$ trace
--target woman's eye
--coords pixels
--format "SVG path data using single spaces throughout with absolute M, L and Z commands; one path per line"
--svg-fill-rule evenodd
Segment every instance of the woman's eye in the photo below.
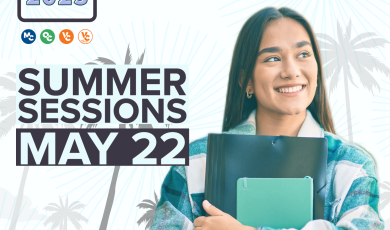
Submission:
M 303 57 L 305 58 L 306 57 L 308 57 L 310 56 L 309 53 L 305 52 L 303 53 L 302 53 L 297 57 L 301 57 L 303 55 L 307 55 Z
M 272 57 L 266 60 L 264 61 L 267 62 L 273 62 L 279 60 L 277 57 Z

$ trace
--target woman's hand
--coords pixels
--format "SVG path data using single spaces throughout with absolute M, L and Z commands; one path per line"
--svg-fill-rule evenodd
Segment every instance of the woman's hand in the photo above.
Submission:
M 206 212 L 212 216 L 208 217 L 203 216 L 199 217 L 194 220 L 194 224 L 196 228 L 193 230 L 255 230 L 255 228 L 248 226 L 243 225 L 238 221 L 234 218 L 228 214 L 223 212 L 214 206 L 210 204 L 207 200 L 203 200 L 203 207 Z

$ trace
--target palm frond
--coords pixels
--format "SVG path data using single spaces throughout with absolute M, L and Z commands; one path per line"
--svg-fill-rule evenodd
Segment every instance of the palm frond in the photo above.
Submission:
M 145 230 L 150 229 L 153 219 L 152 217 L 148 222 L 145 228 Z
M 361 67 L 361 72 L 357 71 L 357 73 L 362 84 L 364 88 L 365 88 L 372 93 L 373 93 L 373 88 L 375 88 L 379 90 L 380 92 L 380 87 L 377 81 L 376 80 L 366 69 L 362 68 Z
M 347 65 L 343 66 L 344 73 L 344 77 L 347 77 L 354 86 L 358 88 L 353 79 L 352 76 L 349 65 L 348 63 Z
M 102 57 L 98 57 L 98 58 L 94 60 L 102 63 L 106 65 L 109 64 L 115 64 L 113 65 L 117 64 L 113 61 L 107 58 Z
M 331 72 L 331 79 L 329 89 L 329 95 L 331 95 L 334 90 L 335 90 L 337 86 L 339 81 L 339 77 L 338 76 L 341 70 L 341 68 L 336 69 L 332 74 Z
M 390 69 L 385 65 L 378 59 L 369 54 L 369 53 L 361 51 L 355 51 L 355 52 L 357 59 L 355 58 L 350 58 L 349 61 L 358 74 L 362 68 L 365 68 L 371 71 L 375 70 L 374 69 L 383 73 L 388 77 L 390 77 Z
M 81 224 L 75 219 L 70 217 L 69 218 L 70 222 L 74 225 L 77 230 L 81 230 L 82 228 Z
M 16 89 L 16 82 L 9 77 L 1 76 L 0 77 L 0 87 L 1 87 L 7 90 L 11 91 L 15 91 Z
M 84 65 L 98 65 L 98 64 L 93 62 L 89 62 Z
M 155 212 L 154 210 L 147 210 L 149 211 L 145 212 L 145 214 L 141 216 L 141 218 L 136 222 L 139 226 L 142 222 L 146 222 L 150 220 L 151 219 L 153 219 Z
M 77 229 L 81 229 L 81 227 L 80 222 L 83 221 L 87 223 L 88 223 L 88 219 L 84 217 L 84 216 L 77 212 L 73 211 L 74 212 L 69 213 L 68 217 L 69 219 L 72 223 Z
M 339 48 L 335 48 L 331 50 L 329 49 L 323 49 L 321 46 L 320 51 L 321 51 L 320 53 L 323 65 L 324 66 L 326 67 L 332 60 L 336 59 L 335 65 L 336 64 L 340 69 L 342 65 L 340 62 L 342 61 L 342 60 L 339 55 L 338 52 L 341 51 L 337 49 Z M 337 46 L 339 46 L 338 44 Z
M 334 51 L 336 46 L 331 44 L 331 43 L 326 42 L 321 40 L 317 40 L 317 42 L 321 51 L 323 50 L 327 50 Z M 323 56 L 321 52 L 321 57 Z
M 389 186 L 388 189 L 389 187 L 388 191 L 389 189 L 390 191 L 390 182 L 386 181 L 384 181 L 379 184 L 382 185 L 387 186 L 385 185 Z
M 352 25 L 351 23 L 351 19 L 350 19 L 345 31 L 344 36 L 345 40 L 349 42 L 351 37 L 351 29 Z
M 373 38 L 373 39 L 362 41 L 359 43 L 353 46 L 354 49 L 369 48 L 374 48 L 385 47 L 385 43 L 386 44 L 390 43 L 386 40 L 382 38 Z
M 146 203 L 141 203 L 136 206 L 137 207 L 141 209 L 149 209 L 154 210 L 155 209 L 155 205 L 153 205 Z
M 52 206 L 47 206 L 43 208 L 45 209 L 43 210 L 48 211 L 54 211 L 52 212 L 57 211 L 60 210 L 56 207 Z
M 125 60 L 124 64 L 129 65 L 130 65 L 132 60 L 132 56 L 130 50 L 130 45 L 129 43 L 127 50 L 125 58 Z
M 159 201 L 159 200 L 155 191 L 154 192 L 155 199 L 156 205 L 155 205 L 157 208 L 157 205 Z
M 71 208 L 69 210 L 71 211 L 84 208 L 86 205 L 80 203 L 80 204 L 75 205 Z
M 0 138 L 7 135 L 10 131 L 15 125 L 16 123 L 16 117 L 15 112 L 13 112 L 7 116 L 4 120 L 0 120 L 0 128 L 1 126 L 0 133 Z
M 323 65 L 323 73 L 324 75 L 327 79 L 331 77 L 336 69 L 340 70 L 343 64 L 339 63 L 339 59 L 336 57 L 330 60 L 330 61 Z
M 149 199 L 145 199 L 141 202 L 150 203 L 151 205 L 155 205 L 157 204 L 153 202 L 153 201 Z
M 359 41 L 363 41 L 365 38 L 370 37 L 372 38 L 373 36 L 377 36 L 377 34 L 372 32 L 368 32 L 360 34 L 353 39 L 350 43 L 353 45 L 357 42 Z
M 7 76 L 13 79 L 14 80 L 16 80 L 16 73 L 14 72 L 8 72 L 4 75 Z
M 64 206 L 62 201 L 61 196 L 59 196 L 60 202 L 61 209 L 62 208 L 64 208 Z
M 390 202 L 390 193 L 386 193 L 388 194 L 381 194 L 381 200 L 384 199 L 382 200 L 384 201 L 380 202 L 379 207 L 380 210 L 386 207 Z
M 50 223 L 53 223 L 62 219 L 62 218 L 59 213 L 60 212 L 55 212 L 57 213 L 54 213 L 46 219 L 47 220 L 43 223 L 45 226 Z
M 317 39 L 321 39 L 326 41 L 329 42 L 330 42 L 330 44 L 334 46 L 337 45 L 337 42 L 330 36 L 326 34 L 320 33 L 315 33 L 315 34 L 317 38 Z
M 74 205 L 78 204 L 76 203 L 81 203 L 79 201 L 75 201 L 71 203 L 69 207 L 70 208 Z
M 61 208 L 58 204 L 54 203 L 49 203 L 48 206 L 50 206 L 50 205 L 58 208 L 59 210 Z
M 140 66 L 143 62 L 145 52 L 145 48 L 143 52 L 141 55 L 138 59 L 136 63 L 137 65 L 140 64 Z
M 4 99 L 0 100 L 0 114 L 3 115 L 11 113 L 15 111 L 16 109 L 16 96 L 9 96 Z
M 82 215 L 80 213 L 76 211 L 73 211 L 69 213 L 68 216 L 70 218 L 74 218 L 72 219 L 76 220 L 80 222 L 81 221 L 88 222 L 88 219 Z
M 338 20 L 337 21 L 337 38 L 340 44 L 341 44 L 343 40 L 343 36 L 344 32 L 343 34 L 343 29 L 342 29 L 340 24 Z
M 62 230 L 61 228 L 59 225 L 64 221 L 60 220 L 59 221 L 55 221 L 51 227 L 51 230 L 53 230 L 57 228 L 58 227 L 60 227 L 59 229 Z

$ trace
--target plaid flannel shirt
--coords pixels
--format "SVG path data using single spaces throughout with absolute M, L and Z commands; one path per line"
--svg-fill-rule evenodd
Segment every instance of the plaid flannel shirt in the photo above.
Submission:
M 367 152 L 356 145 L 344 142 L 337 136 L 324 130 L 314 119 L 308 110 L 306 118 L 297 136 L 304 137 L 324 137 L 328 139 L 327 180 L 325 202 L 324 219 L 309 221 L 301 230 L 314 229 L 318 230 L 345 229 L 362 230 L 367 229 L 373 230 L 384 229 L 384 222 L 379 216 L 378 208 L 379 196 L 378 183 L 373 160 Z M 190 157 L 189 166 L 172 166 L 165 178 L 161 190 L 161 197 L 156 209 L 154 218 L 151 226 L 151 230 L 169 229 L 174 230 L 181 230 L 194 229 L 193 221 L 198 217 L 206 215 L 203 208 L 206 161 L 207 136 L 192 142 L 189 147 Z M 247 120 L 226 133 L 256 135 L 256 109 L 250 115 Z M 275 229 L 265 226 L 259 226 L 258 229 L 267 230 Z

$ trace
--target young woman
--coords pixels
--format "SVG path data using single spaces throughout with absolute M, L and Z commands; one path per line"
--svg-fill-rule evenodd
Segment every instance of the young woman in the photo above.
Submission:
M 365 150 L 353 144 L 344 142 L 336 135 L 327 99 L 319 49 L 313 32 L 308 22 L 296 12 L 288 8 L 277 9 L 270 7 L 259 11 L 249 18 L 240 31 L 235 47 L 231 65 L 223 124 L 223 131 L 234 134 L 311 137 L 325 137 L 328 141 L 327 181 L 325 202 L 324 219 L 310 221 L 302 229 L 384 229 L 384 223 L 378 213 L 379 192 L 374 160 Z M 256 228 L 242 225 L 234 218 L 215 207 L 204 199 L 204 193 L 207 141 L 206 137 L 190 143 L 190 162 L 188 167 L 175 166 L 170 169 L 162 186 L 161 195 L 151 227 L 152 230 L 156 229 L 237 230 L 247 230 Z M 260 225 L 257 229 L 268 230 L 273 228 Z M 212 216 L 205 217 L 205 211 Z

